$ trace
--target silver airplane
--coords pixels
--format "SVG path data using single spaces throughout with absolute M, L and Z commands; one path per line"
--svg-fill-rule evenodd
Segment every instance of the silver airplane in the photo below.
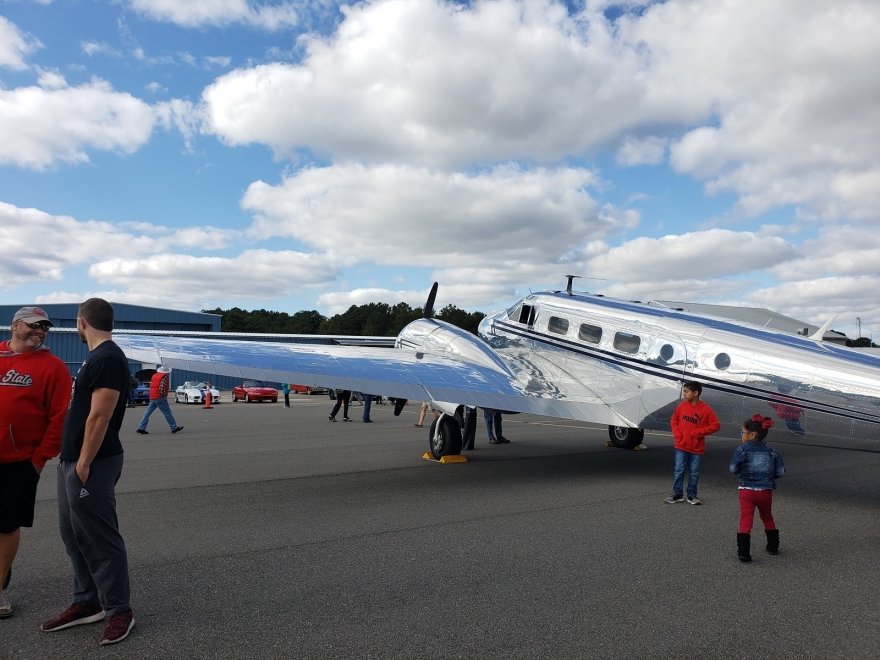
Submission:
M 646 429 L 667 430 L 684 381 L 695 380 L 703 384 L 703 399 L 713 407 L 722 423 L 722 434 L 737 437 L 741 422 L 756 412 L 775 418 L 778 429 L 792 437 L 824 442 L 839 440 L 875 445 L 880 435 L 880 358 L 820 340 L 830 323 L 809 337 L 657 305 L 573 292 L 571 275 L 565 290 L 532 293 L 508 309 L 488 314 L 479 325 L 479 337 L 433 317 L 436 282 L 426 304 L 424 317 L 407 325 L 397 337 L 394 348 L 292 344 L 124 334 L 121 330 L 113 336 L 130 359 L 207 373 L 381 394 L 397 399 L 396 415 L 408 399 L 427 401 L 441 413 L 429 431 L 429 449 L 435 458 L 461 453 L 465 405 L 515 413 L 527 413 L 608 425 L 611 444 L 628 450 L 641 444 Z

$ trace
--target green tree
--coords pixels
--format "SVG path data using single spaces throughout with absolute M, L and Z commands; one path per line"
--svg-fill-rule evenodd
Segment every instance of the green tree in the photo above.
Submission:
M 292 315 L 263 309 L 248 311 L 235 307 L 228 310 L 219 309 L 202 311 L 221 316 L 221 331 L 226 332 L 293 334 L 314 334 L 360 336 L 395 336 L 409 323 L 423 316 L 423 308 L 411 308 L 407 303 L 398 303 L 392 307 L 385 303 L 370 303 L 359 306 L 353 305 L 343 313 L 327 318 L 314 310 L 298 312 Z M 485 315 L 480 312 L 469 313 L 452 305 L 448 305 L 436 314 L 437 318 L 462 328 L 476 334 L 478 325 Z
M 453 305 L 446 305 L 436 316 L 437 318 L 477 335 L 478 325 L 485 316 L 485 314 L 478 312 L 469 313 Z

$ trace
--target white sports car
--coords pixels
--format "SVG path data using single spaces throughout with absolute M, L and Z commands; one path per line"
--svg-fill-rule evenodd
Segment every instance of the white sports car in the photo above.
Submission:
M 191 403 L 203 403 L 207 384 L 202 381 L 187 381 L 182 385 L 178 386 L 175 391 L 175 402 L 188 404 Z M 211 390 L 212 404 L 219 404 L 221 399 L 219 390 L 212 386 Z

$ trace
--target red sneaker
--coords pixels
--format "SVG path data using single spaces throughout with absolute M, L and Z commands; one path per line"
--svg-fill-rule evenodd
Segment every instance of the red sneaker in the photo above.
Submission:
M 124 640 L 129 634 L 135 623 L 132 610 L 110 615 L 107 619 L 107 623 L 100 644 L 105 645 L 115 644 Z
M 40 629 L 44 632 L 51 632 L 68 628 L 75 626 L 97 622 L 105 618 L 105 613 L 99 604 L 91 605 L 85 605 L 74 603 L 61 613 L 53 618 L 41 624 Z

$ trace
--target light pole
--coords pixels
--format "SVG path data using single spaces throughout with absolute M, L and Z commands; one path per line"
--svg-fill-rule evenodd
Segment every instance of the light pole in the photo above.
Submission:
M 862 335 L 861 332 L 861 321 L 860 317 L 857 316 L 858 330 L 858 338 L 860 339 Z

